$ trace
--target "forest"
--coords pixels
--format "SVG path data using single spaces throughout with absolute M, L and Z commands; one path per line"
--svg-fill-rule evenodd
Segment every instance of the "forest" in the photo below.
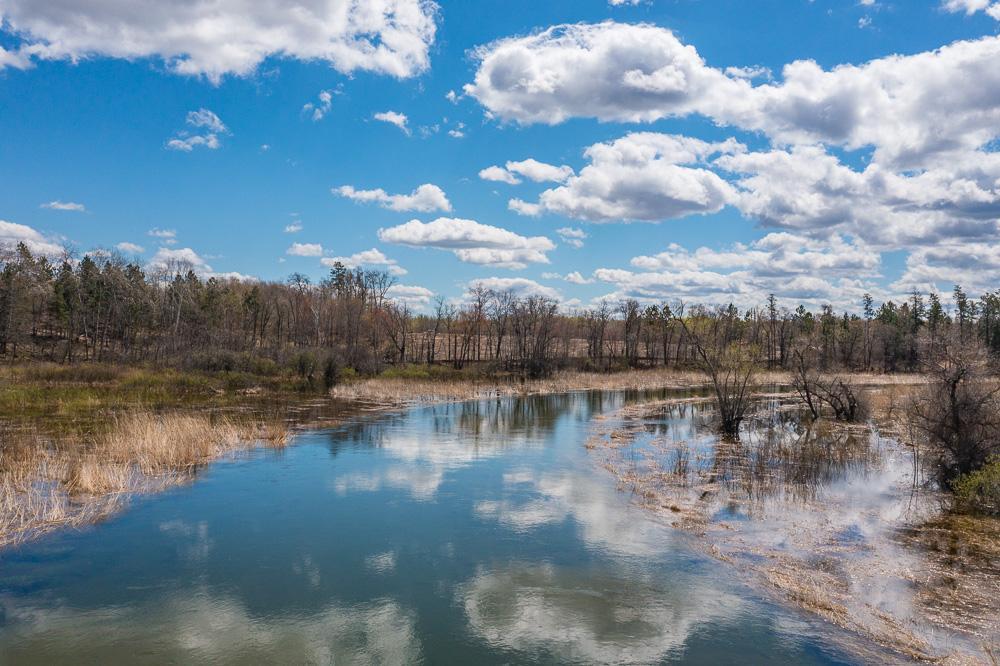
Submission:
M 914 293 L 904 302 L 887 301 L 878 305 L 866 294 L 856 313 L 781 307 L 773 295 L 757 307 L 685 305 L 679 302 L 643 305 L 633 298 L 568 312 L 552 299 L 476 288 L 460 303 L 439 298 L 419 313 L 391 296 L 395 278 L 386 272 L 334 266 L 318 284 L 298 273 L 281 282 L 254 282 L 201 277 L 182 263 L 151 271 L 113 255 L 53 261 L 21 244 L 0 254 L 0 358 L 11 361 L 138 363 L 207 370 L 294 370 L 305 376 L 323 372 L 371 375 L 400 364 L 443 365 L 470 372 L 539 378 L 565 368 L 607 371 L 657 366 L 684 368 L 699 365 L 698 343 L 719 349 L 736 346 L 748 351 L 757 365 L 771 369 L 794 369 L 797 350 L 808 349 L 821 370 L 892 373 L 920 371 L 937 339 L 977 340 L 991 352 L 1000 351 L 1000 290 L 974 298 L 956 285 L 948 308 L 939 295 Z

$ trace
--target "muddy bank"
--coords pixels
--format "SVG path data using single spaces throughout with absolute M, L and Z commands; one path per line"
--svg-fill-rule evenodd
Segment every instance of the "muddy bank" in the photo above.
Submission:
M 712 429 L 713 407 L 710 401 L 668 401 L 628 407 L 596 424 L 588 446 L 598 463 L 613 475 L 621 489 L 672 526 L 692 534 L 704 551 L 738 569 L 753 586 L 914 660 L 994 664 L 992 654 L 1000 654 L 1000 521 L 947 515 L 945 499 L 925 482 L 909 448 L 876 426 L 846 426 L 825 421 L 808 422 L 787 396 L 773 394 L 760 400 L 738 439 L 720 439 Z M 882 423 L 896 396 L 880 397 Z

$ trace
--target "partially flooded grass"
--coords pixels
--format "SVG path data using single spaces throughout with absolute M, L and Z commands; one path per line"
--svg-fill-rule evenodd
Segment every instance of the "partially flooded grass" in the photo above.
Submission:
M 61 527 L 77 527 L 95 522 L 119 509 L 133 494 L 161 489 L 188 480 L 197 468 L 230 451 L 261 445 L 284 447 L 288 437 L 288 427 L 283 421 L 262 421 L 246 417 L 210 414 L 160 413 L 141 411 L 118 415 L 85 441 L 48 440 L 33 429 L 0 431 L 0 546 L 21 542 L 46 531 Z
M 923 482 L 910 448 L 884 435 L 886 429 L 802 419 L 792 403 L 775 394 L 761 400 L 737 439 L 720 439 L 711 428 L 712 404 L 670 401 L 630 406 L 599 424 L 587 446 L 634 501 L 679 529 L 694 534 L 707 553 L 743 572 L 760 590 L 768 590 L 792 604 L 913 659 L 954 663 L 987 663 L 1000 640 L 1000 521 L 948 515 L 943 496 Z M 903 392 L 890 386 L 878 389 L 879 422 L 894 422 L 891 412 Z

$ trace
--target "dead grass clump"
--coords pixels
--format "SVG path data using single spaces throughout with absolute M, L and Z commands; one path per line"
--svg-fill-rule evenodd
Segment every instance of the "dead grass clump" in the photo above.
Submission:
M 119 509 L 132 494 L 151 491 L 189 479 L 195 468 L 229 451 L 258 445 L 283 446 L 288 442 L 289 430 L 286 422 L 231 418 L 226 416 L 170 413 L 133 412 L 116 417 L 106 430 L 77 445 L 53 446 L 34 433 L 8 430 L 0 431 L 0 546 L 21 541 L 54 528 L 90 524 Z
M 223 418 L 215 419 L 198 415 L 174 414 L 162 415 L 145 412 L 139 412 L 118 417 L 111 428 L 95 441 L 94 451 L 104 460 L 120 464 L 135 464 L 144 474 L 154 474 L 167 470 L 176 470 L 201 464 L 234 447 L 240 440 L 240 431 L 230 420 Z

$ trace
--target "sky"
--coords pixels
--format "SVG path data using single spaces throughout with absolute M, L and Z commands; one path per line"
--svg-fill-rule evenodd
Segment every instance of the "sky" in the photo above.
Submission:
M 397 278 L 391 294 L 416 310 L 428 310 L 436 296 L 459 300 L 476 284 L 557 298 L 568 308 L 590 307 L 602 299 L 759 305 L 773 292 L 782 304 L 856 311 L 866 291 L 880 301 L 961 285 L 974 296 L 1000 287 L 1000 2 L 993 0 L 757 0 L 438 0 L 131 0 L 0 0 L 0 245 L 24 242 L 41 254 L 117 251 L 152 271 L 184 263 L 205 276 L 282 281 L 295 271 L 319 282 L 334 263 L 389 271 Z

